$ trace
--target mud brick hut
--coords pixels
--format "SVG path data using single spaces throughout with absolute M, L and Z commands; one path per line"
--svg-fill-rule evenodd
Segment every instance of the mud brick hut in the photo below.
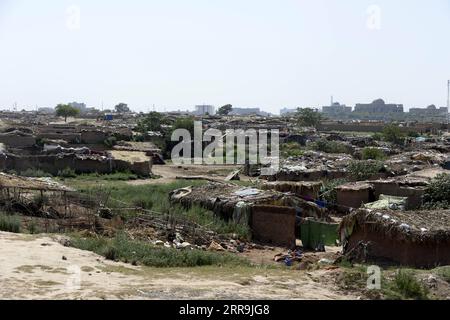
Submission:
M 370 183 L 364 182 L 352 182 L 350 183 L 344 184 L 335 188 L 337 192 L 337 203 L 338 205 L 350 208 L 359 208 L 363 204 L 370 202 L 375 201 L 374 192 L 374 188 Z
M 340 235 L 343 246 L 343 253 L 350 259 L 358 261 L 375 261 L 408 266 L 429 268 L 437 266 L 450 264 L 450 210 L 423 211 L 411 212 L 384 210 L 380 211 L 361 209 L 345 217 L 340 224 Z
M 245 188 L 232 184 L 212 182 L 205 185 L 197 187 L 188 187 L 175 190 L 169 195 L 171 203 L 178 203 L 186 207 L 194 205 L 198 205 L 214 212 L 214 214 L 226 221 L 232 221 L 239 224 L 248 225 L 252 232 L 253 239 L 266 243 L 270 243 L 285 246 L 291 248 L 295 246 L 296 236 L 296 218 L 298 209 L 302 211 L 302 216 L 309 216 L 318 219 L 323 219 L 327 216 L 325 210 L 312 203 L 299 198 L 292 194 L 287 194 L 272 190 L 264 190 L 252 188 Z

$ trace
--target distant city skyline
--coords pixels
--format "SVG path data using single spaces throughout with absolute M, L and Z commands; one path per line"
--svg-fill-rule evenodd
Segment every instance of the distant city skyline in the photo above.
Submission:
M 257 108 L 275 114 L 283 108 L 328 106 L 332 95 L 335 101 L 351 106 L 381 98 L 388 103 L 404 105 L 406 112 L 410 108 L 424 108 L 432 104 L 438 107 L 446 106 L 447 96 L 446 84 L 450 77 L 450 0 L 422 0 L 377 1 L 359 0 L 331 1 L 287 0 L 276 2 L 267 0 L 163 1 L 132 0 L 125 2 L 74 0 L 48 1 L 0 0 L 0 109 L 13 109 L 15 102 L 18 110 L 55 106 L 59 103 L 82 102 L 91 107 L 110 109 L 123 101 L 136 111 L 159 111 L 192 110 L 199 104 L 213 105 L 217 108 L 229 103 L 236 107 Z

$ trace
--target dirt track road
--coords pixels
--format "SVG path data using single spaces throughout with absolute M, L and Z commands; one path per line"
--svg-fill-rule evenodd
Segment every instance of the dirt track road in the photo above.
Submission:
M 160 178 L 155 179 L 146 179 L 132 180 L 126 183 L 133 185 L 158 184 L 163 184 L 175 182 L 177 176 L 206 176 L 220 180 L 224 180 L 228 174 L 242 167 L 238 165 L 185 165 L 181 166 L 169 164 L 165 165 L 152 165 L 152 173 Z M 241 175 L 241 180 L 249 180 L 249 178 Z
M 223 267 L 203 267 L 179 269 L 137 267 L 127 264 L 109 261 L 93 253 L 61 245 L 54 236 L 15 234 L 0 232 L 0 299 L 351 299 L 356 297 L 343 295 L 334 288 L 331 271 L 321 270 L 308 273 L 303 271 L 270 269 L 261 269 L 245 267 L 229 268 Z

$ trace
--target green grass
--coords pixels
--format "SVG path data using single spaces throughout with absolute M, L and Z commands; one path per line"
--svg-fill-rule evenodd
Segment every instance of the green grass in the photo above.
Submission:
M 303 155 L 304 151 L 299 143 L 295 142 L 288 142 L 290 143 L 285 143 L 281 145 L 280 152 L 281 150 L 281 155 L 286 158 L 289 157 L 299 157 Z
M 353 154 L 353 147 L 345 143 L 337 141 L 329 141 L 325 139 L 321 139 L 319 140 L 308 144 L 308 147 L 313 150 L 328 153 L 340 153 Z
M 351 178 L 357 181 L 366 180 L 371 178 L 375 176 L 383 170 L 384 170 L 384 164 L 382 161 L 370 160 L 364 160 L 358 161 L 354 160 L 348 165 L 347 169 Z
M 20 233 L 21 225 L 20 220 L 18 216 L 13 216 L 2 213 L 0 213 L 0 231 L 3 231 L 16 233 Z
M 444 280 L 449 283 L 450 283 L 450 266 L 443 266 L 445 267 L 440 267 L 435 270 L 437 275 L 439 276 Z
M 388 280 L 384 279 L 383 293 L 387 299 L 409 299 L 424 300 L 428 299 L 428 289 L 421 284 L 416 278 L 413 271 L 409 270 L 399 269 L 392 280 Z
M 135 180 L 139 178 L 138 175 L 135 174 L 128 171 L 123 171 L 125 172 L 116 172 L 108 174 L 101 174 L 97 173 L 83 174 L 78 175 L 75 177 L 68 177 L 71 178 L 75 178 L 75 180 L 82 181 L 103 181 L 101 180 L 108 181 L 124 181 Z
M 33 169 L 29 168 L 29 169 L 20 172 L 21 177 L 22 176 L 29 177 L 52 177 L 52 175 L 51 174 L 39 169 Z
M 387 157 L 386 156 L 382 150 L 377 148 L 376 148 L 367 147 L 362 150 L 362 160 L 383 160 Z
M 109 195 L 109 199 L 107 206 L 113 209 L 121 207 L 139 207 L 147 210 L 151 210 L 158 214 L 171 214 L 176 218 L 185 219 L 207 228 L 220 234 L 227 234 L 234 233 L 243 238 L 250 238 L 250 233 L 249 228 L 245 226 L 226 222 L 213 214 L 215 213 L 195 205 L 188 209 L 176 204 L 171 204 L 169 200 L 169 193 L 173 190 L 189 186 L 198 186 L 204 184 L 204 181 L 184 181 L 182 180 L 167 184 L 130 185 L 124 182 L 109 180 L 99 180 L 94 184 L 88 180 L 78 179 L 68 179 L 66 183 L 78 189 L 79 191 L 100 199 L 102 194 Z M 137 213 L 134 209 L 129 211 L 120 211 L 121 217 L 126 219 L 132 217 Z
M 119 234 L 114 239 L 102 238 L 83 238 L 76 236 L 71 236 L 71 246 L 79 249 L 91 251 L 103 256 L 108 259 L 117 261 L 154 267 L 189 267 L 215 265 L 249 265 L 248 261 L 231 254 L 209 252 L 195 249 L 193 250 L 180 250 L 169 248 L 155 246 L 141 241 L 131 240 L 123 234 Z

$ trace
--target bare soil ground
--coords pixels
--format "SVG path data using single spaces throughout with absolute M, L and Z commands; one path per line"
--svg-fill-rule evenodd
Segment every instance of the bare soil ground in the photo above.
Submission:
M 224 180 L 228 175 L 230 173 L 242 167 L 238 165 L 183 165 L 181 166 L 170 164 L 164 165 L 152 165 L 152 173 L 160 178 L 153 179 L 141 179 L 128 181 L 128 184 L 134 185 L 155 184 L 164 184 L 176 181 L 176 176 L 206 176 L 220 180 Z M 241 181 L 249 181 L 248 177 L 241 175 Z
M 58 236 L 15 234 L 0 231 L 0 299 L 354 299 L 358 297 L 339 290 L 334 281 L 336 270 L 327 270 L 303 271 L 261 267 L 212 267 L 182 268 L 152 268 L 136 266 L 107 260 L 91 252 L 63 246 L 58 240 Z

